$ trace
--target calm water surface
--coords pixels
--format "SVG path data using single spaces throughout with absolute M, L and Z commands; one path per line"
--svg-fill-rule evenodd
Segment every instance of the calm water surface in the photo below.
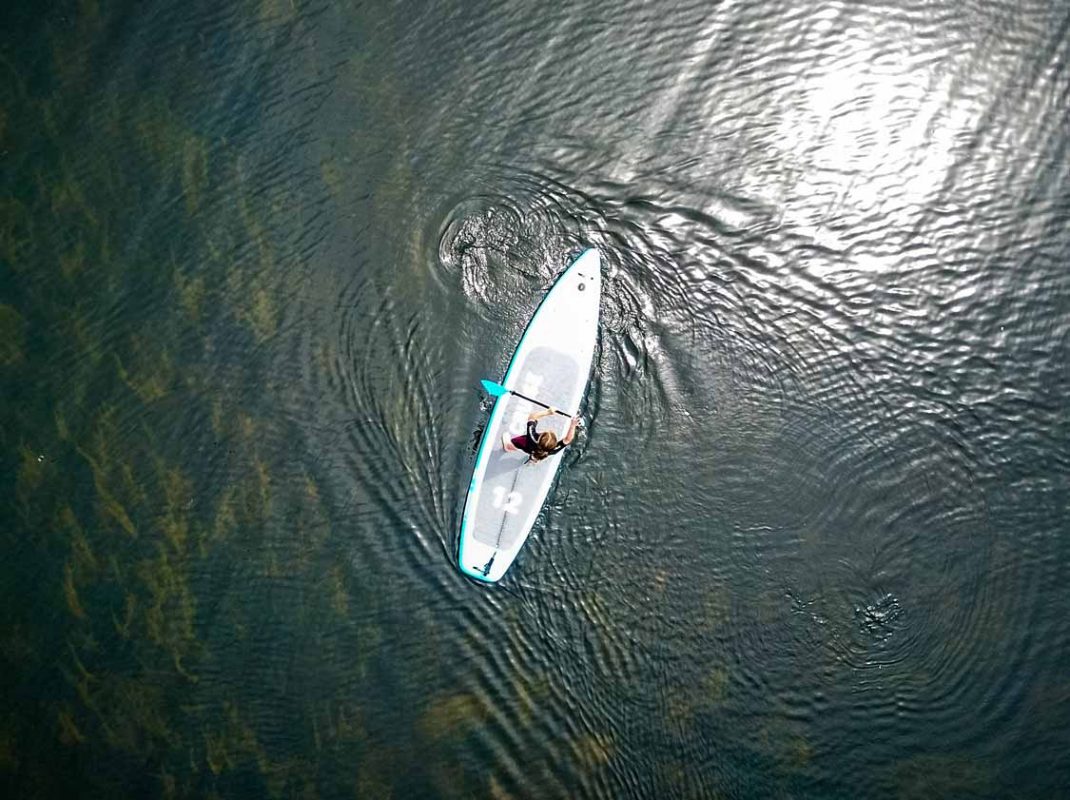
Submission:
M 2 472 L 0 786 L 5 797 L 644 798 L 1050 798 L 1070 787 L 1070 418 L 1070 10 L 1065 3 L 505 2 L 120 2 L 9 2 L 0 14 L 0 349 Z M 488 407 L 477 380 L 499 377 L 530 314 L 556 273 L 586 245 L 599 247 L 607 264 L 601 340 L 585 412 L 589 421 L 523 554 L 498 588 L 471 585 L 453 567 L 461 505 Z

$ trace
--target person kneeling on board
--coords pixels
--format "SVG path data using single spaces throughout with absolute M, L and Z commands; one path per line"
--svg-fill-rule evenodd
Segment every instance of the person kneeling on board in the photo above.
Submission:
M 534 412 L 528 416 L 526 433 L 518 436 L 510 437 L 506 432 L 502 437 L 503 448 L 507 452 L 523 451 L 529 455 L 531 461 L 540 461 L 548 456 L 558 452 L 572 442 L 580 417 L 573 417 L 566 435 L 559 441 L 556 434 L 551 431 L 537 432 L 536 422 L 541 418 L 555 414 L 557 410 L 552 407 L 546 410 Z

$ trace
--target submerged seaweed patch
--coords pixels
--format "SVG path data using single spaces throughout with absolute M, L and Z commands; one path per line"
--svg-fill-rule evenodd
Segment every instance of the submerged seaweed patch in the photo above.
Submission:
M 25 320 L 13 306 L 6 304 L 0 304 L 0 366 L 8 366 L 22 361 L 25 341 Z
M 138 569 L 138 575 L 148 592 L 150 601 L 144 614 L 145 630 L 149 640 L 170 654 L 176 671 L 191 677 L 183 665 L 183 659 L 199 651 L 199 644 L 194 629 L 195 603 L 185 565 L 184 553 L 171 554 L 161 545 L 156 558 L 142 561 Z
M 181 306 L 193 323 L 200 323 L 202 316 L 202 310 L 205 299 L 206 289 L 205 279 L 201 276 L 185 277 L 176 269 L 175 276 L 175 287 L 178 294 Z
M 75 721 L 72 712 L 68 709 L 63 709 L 58 712 L 57 718 L 58 726 L 58 735 L 61 742 L 66 745 L 71 746 L 77 745 L 84 742 L 85 738 Z
M 199 212 L 202 201 L 202 197 L 208 182 L 208 152 L 207 145 L 203 138 L 195 135 L 190 135 L 185 138 L 182 150 L 182 160 L 181 183 L 187 212 L 192 218 Z
M 469 692 L 441 697 L 432 701 L 422 715 L 419 726 L 425 736 L 435 739 L 446 737 L 453 738 L 467 734 L 483 723 L 488 711 L 484 701 Z
M 330 598 L 330 603 L 331 607 L 339 616 L 344 617 L 348 614 L 350 601 L 349 595 L 345 585 L 344 576 L 339 566 L 332 566 L 328 574 L 327 586 Z
M 20 503 L 24 505 L 28 503 L 31 495 L 40 487 L 45 477 L 47 466 L 45 456 L 24 445 L 20 449 L 20 463 L 17 474 L 15 491 Z
M 993 789 L 991 768 L 983 761 L 962 755 L 950 754 L 920 755 L 902 762 L 896 769 L 896 780 L 898 788 L 898 797 L 904 800 L 938 797 L 967 797 L 987 794 Z
M 64 576 L 63 587 L 64 595 L 68 609 L 76 617 L 81 618 L 85 616 L 85 612 L 80 603 L 74 581 L 73 569 L 69 563 L 64 566 Z
M 300 186 L 264 179 L 264 143 L 249 147 L 229 108 L 224 132 L 213 128 L 202 99 L 179 90 L 218 78 L 219 41 L 196 46 L 177 76 L 161 65 L 151 87 L 108 49 L 117 20 L 91 0 L 82 0 L 42 37 L 53 60 L 29 81 L 13 78 L 0 121 L 11 177 L 0 198 L 0 253 L 18 289 L 0 310 L 0 364 L 43 401 L 5 404 L 3 425 L 11 459 L 8 483 L 20 505 L 5 536 L 18 543 L 19 577 L 3 590 L 13 618 L 0 636 L 0 665 L 21 706 L 0 722 L 0 771 L 19 772 L 34 795 L 63 796 L 315 796 L 321 785 L 383 798 L 410 785 L 393 767 L 411 752 L 384 741 L 384 718 L 401 717 L 400 730 L 424 737 L 432 750 L 420 785 L 464 795 L 453 783 L 469 777 L 446 756 L 456 740 L 475 732 L 490 719 L 486 700 L 470 693 L 442 695 L 430 704 L 382 710 L 383 652 L 396 628 L 389 611 L 397 599 L 333 548 L 335 470 L 317 465 L 314 476 L 277 403 L 270 351 L 284 346 L 301 264 L 297 242 L 305 226 L 282 225 L 291 217 L 314 222 L 317 210 Z M 415 185 L 410 165 L 393 158 L 362 191 L 382 221 Z M 449 656 L 450 634 L 427 608 L 408 613 L 413 639 L 439 659 Z M 351 152 L 323 162 L 316 192 L 343 193 L 352 180 Z M 608 736 L 575 741 L 575 757 L 597 768 L 616 752 Z M 408 124 L 394 96 L 401 87 L 385 79 L 368 90 L 390 104 L 391 124 L 402 133 Z M 268 12 L 271 32 L 291 35 L 300 6 L 285 1 Z M 529 715 L 553 695 L 544 677 L 523 688 L 520 702 Z M 339 357 L 329 340 L 315 344 L 315 368 L 326 374 Z M 592 594 L 584 608 L 596 624 L 609 625 L 606 602 Z M 366 155 L 380 144 L 367 137 L 356 144 Z M 426 677 L 415 668 L 404 680 L 416 686 Z M 50 776 L 38 764 L 63 764 Z
M 137 395 L 142 402 L 150 403 L 160 399 L 167 395 L 175 380 L 175 370 L 170 354 L 155 338 L 151 339 L 138 335 L 130 337 L 126 360 L 129 367 L 124 366 L 124 362 L 116 355 L 117 370 L 120 377 Z
M 591 733 L 583 736 L 572 742 L 572 748 L 581 769 L 587 772 L 603 767 L 609 764 L 613 757 L 616 749 L 614 741 L 611 735 Z
M 705 680 L 704 687 L 706 696 L 711 704 L 715 705 L 719 705 L 724 702 L 728 691 L 728 675 L 727 670 L 723 667 L 714 667 L 710 672 Z

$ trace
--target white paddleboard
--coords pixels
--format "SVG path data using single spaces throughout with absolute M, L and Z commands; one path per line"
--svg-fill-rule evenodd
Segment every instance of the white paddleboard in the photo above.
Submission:
M 482 437 L 462 517 L 458 559 L 461 572 L 482 582 L 495 583 L 503 577 L 528 537 L 553 482 L 562 457 L 568 448 L 540 461 L 529 462 L 526 452 L 505 452 L 502 443 L 503 432 L 511 437 L 524 434 L 529 414 L 542 408 L 509 393 L 497 399 Z M 573 415 L 577 413 L 587 387 L 597 337 L 601 284 L 600 254 L 593 248 L 585 250 L 554 283 L 531 319 L 508 367 L 501 385 Z M 570 419 L 558 414 L 538 420 L 538 431 L 553 430 L 561 439 L 567 431 Z

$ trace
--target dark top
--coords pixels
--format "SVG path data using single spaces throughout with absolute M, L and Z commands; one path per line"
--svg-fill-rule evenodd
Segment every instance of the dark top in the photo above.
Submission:
M 527 424 L 527 441 L 528 447 L 522 449 L 529 453 L 535 452 L 541 449 L 538 443 L 538 434 L 536 430 L 536 422 L 530 419 Z M 548 454 L 553 454 L 563 449 L 566 445 L 563 441 L 559 440 L 558 444 L 552 449 L 548 451 Z

